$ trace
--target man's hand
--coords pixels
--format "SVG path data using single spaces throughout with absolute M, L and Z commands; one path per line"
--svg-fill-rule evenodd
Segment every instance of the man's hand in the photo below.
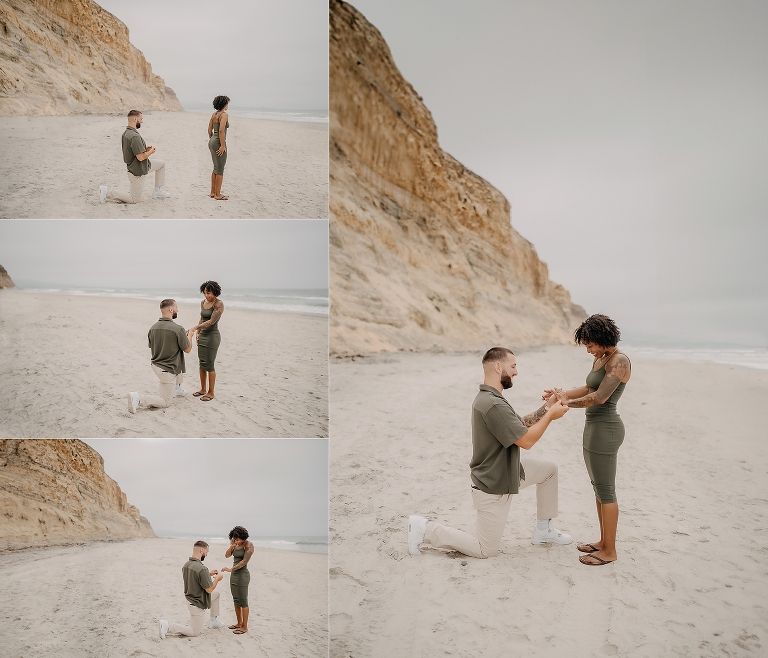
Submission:
M 566 414 L 570 408 L 564 405 L 558 400 L 549 408 L 548 412 L 553 419 L 559 419 Z
M 208 573 L 213 576 L 217 575 L 219 573 L 218 570 L 212 570 Z
M 223 578 L 223 574 L 217 574 L 215 580 L 215 582 L 218 582 L 222 580 Z

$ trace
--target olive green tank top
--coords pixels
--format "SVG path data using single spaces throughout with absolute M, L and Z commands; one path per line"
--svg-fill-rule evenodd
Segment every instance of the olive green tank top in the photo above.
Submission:
M 618 416 L 617 408 L 617 404 L 622 395 L 626 385 L 624 382 L 621 382 L 605 403 L 585 408 L 586 419 L 595 419 Z M 597 370 L 591 370 L 587 377 L 586 382 L 590 393 L 596 392 L 606 374 L 604 366 Z
M 215 307 L 215 305 L 207 309 L 201 305 L 200 315 L 203 321 L 206 322 L 210 320 L 213 314 Z M 220 318 L 218 318 L 213 324 L 208 327 L 201 329 L 201 334 L 205 334 L 214 333 L 218 332 L 218 322 Z
M 219 130 L 220 122 L 215 122 L 212 124 L 213 136 L 218 136 L 219 134 Z M 230 126 L 229 121 L 227 121 L 224 127 L 228 130 Z
M 245 546 L 240 548 L 235 548 L 232 554 L 234 560 L 233 567 L 237 565 L 245 556 Z M 247 564 L 236 571 L 247 571 Z

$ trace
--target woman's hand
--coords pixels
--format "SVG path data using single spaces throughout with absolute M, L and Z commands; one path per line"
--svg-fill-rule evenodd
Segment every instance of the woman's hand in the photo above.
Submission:
M 217 156 L 219 156 L 223 155 L 224 152 L 226 152 L 226 148 L 223 144 L 216 152 Z
M 221 571 L 222 573 L 227 572 L 231 572 L 232 570 L 231 568 L 225 567 L 224 569 L 223 567 Z

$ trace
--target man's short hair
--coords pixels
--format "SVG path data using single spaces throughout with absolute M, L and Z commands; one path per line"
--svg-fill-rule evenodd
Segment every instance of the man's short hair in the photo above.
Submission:
M 163 299 L 160 304 L 160 308 L 161 310 L 172 306 L 177 302 L 173 299 Z
M 209 546 L 206 542 L 202 540 L 199 540 L 195 542 L 194 547 L 199 548 L 206 548 Z
M 491 362 L 500 361 L 504 359 L 509 355 L 514 355 L 513 351 L 507 348 L 501 347 L 493 347 L 487 351 L 483 357 L 482 362 L 484 364 Z
M 130 110 L 127 116 L 128 116 L 128 118 L 135 116 L 138 116 L 142 114 L 142 112 L 138 110 L 133 109 L 131 110 Z

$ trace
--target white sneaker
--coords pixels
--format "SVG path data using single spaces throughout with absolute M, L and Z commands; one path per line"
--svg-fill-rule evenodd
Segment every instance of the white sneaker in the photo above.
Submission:
M 420 555 L 419 545 L 423 543 L 425 535 L 428 519 L 424 517 L 415 515 L 410 515 L 408 523 L 408 543 L 409 553 L 412 555 Z
M 101 204 L 105 204 L 107 199 L 108 191 L 109 190 L 108 186 L 100 186 L 99 191 L 99 199 Z
M 570 535 L 563 533 L 554 527 L 552 520 L 550 518 L 547 530 L 540 530 L 535 524 L 531 540 L 532 544 L 540 544 L 553 543 L 563 545 L 572 543 L 573 539 Z
M 131 392 L 128 394 L 129 408 L 130 413 L 135 414 L 140 402 L 140 398 L 137 392 Z
M 209 622 L 209 628 L 215 629 L 218 628 L 226 628 L 226 624 L 223 623 L 216 618 L 217 619 L 211 619 Z
M 165 639 L 167 633 L 169 629 L 169 622 L 165 620 L 160 620 L 159 623 L 159 631 L 161 639 Z
M 160 187 L 155 187 L 153 193 L 152 197 L 156 199 L 170 198 L 171 195 Z
M 179 385 L 176 385 L 175 393 L 175 397 L 182 397 L 188 395 L 188 392 Z

